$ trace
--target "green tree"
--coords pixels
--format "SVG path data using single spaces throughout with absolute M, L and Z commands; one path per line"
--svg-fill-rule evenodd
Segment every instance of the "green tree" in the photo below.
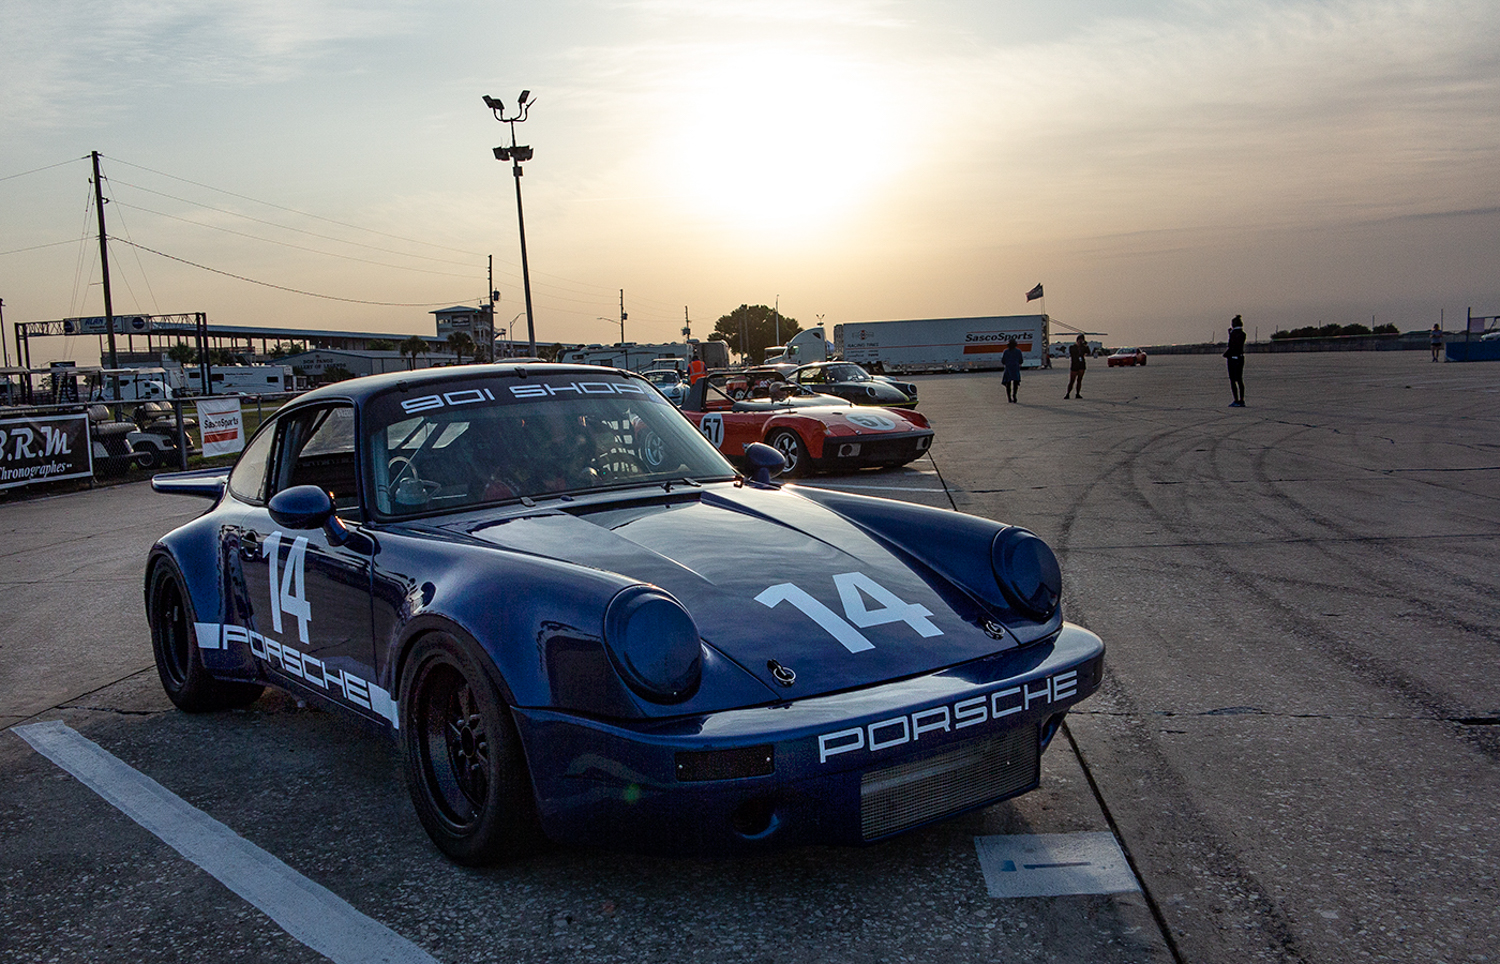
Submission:
M 374 351 L 393 351 L 397 350 L 397 346 L 396 342 L 386 339 L 373 339 L 367 343 L 367 350 Z
M 448 348 L 455 356 L 455 364 L 463 364 L 464 355 L 472 353 L 475 346 L 471 337 L 466 332 L 452 332 L 445 341 Z
M 185 342 L 176 342 L 166 352 L 168 358 L 183 365 L 190 365 L 197 362 L 197 352 L 192 346 Z
M 426 355 L 428 351 L 428 343 L 419 336 L 413 335 L 400 342 L 399 350 L 403 356 L 407 357 L 409 370 L 414 370 L 416 358 L 420 355 Z
M 757 364 L 763 360 L 766 349 L 774 345 L 783 344 L 802 329 L 795 319 L 782 315 L 779 320 L 780 341 L 777 340 L 777 321 L 774 309 L 764 305 L 751 306 L 743 304 L 739 308 L 719 318 L 714 328 L 714 334 L 722 337 L 740 357 L 741 364 Z

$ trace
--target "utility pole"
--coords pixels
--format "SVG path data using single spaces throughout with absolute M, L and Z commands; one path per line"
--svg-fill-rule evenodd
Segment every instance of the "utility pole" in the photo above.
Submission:
M 775 344 L 782 345 L 782 340 L 780 335 L 779 320 L 779 294 L 775 296 L 775 306 L 774 310 L 775 324 Z
M 105 200 L 103 196 L 98 152 L 92 150 L 91 154 L 99 236 L 105 318 L 108 343 L 108 367 L 112 369 L 118 368 L 118 364 L 111 291 L 104 208 Z M 112 387 L 117 388 L 118 380 L 117 376 L 111 376 Z
M 495 360 L 495 305 L 499 298 L 499 292 L 494 288 L 493 275 L 493 255 L 488 255 L 488 278 L 489 304 L 487 334 L 488 360 L 492 362 Z
M 8 352 L 8 344 L 5 339 L 4 331 L 3 312 L 4 301 L 0 298 L 0 349 L 3 349 L 3 364 L 6 368 L 10 367 L 10 362 Z
M 523 276 L 523 286 L 528 324 L 528 335 L 530 355 L 536 357 L 537 351 L 532 300 L 529 282 L 529 269 L 525 236 L 520 179 L 523 174 L 521 163 L 532 159 L 534 154 L 532 147 L 516 145 L 515 124 L 526 120 L 531 106 L 529 90 L 523 90 L 519 95 L 516 114 L 508 118 L 504 116 L 504 104 L 489 95 L 482 96 L 486 106 L 491 108 L 497 120 L 510 125 L 511 147 L 498 146 L 492 150 L 496 160 L 511 160 L 514 175 Z
M 625 340 L 625 335 L 624 324 L 628 316 L 624 308 L 623 295 L 623 289 L 620 289 L 620 341 L 623 347 Z

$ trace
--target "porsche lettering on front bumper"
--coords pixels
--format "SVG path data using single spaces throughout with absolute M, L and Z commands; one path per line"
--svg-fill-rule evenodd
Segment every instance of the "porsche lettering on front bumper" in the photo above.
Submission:
M 1022 793 L 1038 784 L 1040 755 L 1065 712 L 1097 689 L 1102 672 L 1103 644 L 1092 633 L 1067 623 L 1055 639 L 931 674 L 854 691 L 697 717 L 633 724 L 600 721 L 553 710 L 516 709 L 517 722 L 531 763 L 543 823 L 549 835 L 599 844 L 691 853 L 722 853 L 801 843 L 864 843 Z

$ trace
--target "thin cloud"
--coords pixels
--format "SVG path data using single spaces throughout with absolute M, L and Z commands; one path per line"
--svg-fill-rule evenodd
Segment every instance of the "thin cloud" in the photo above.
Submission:
M 906 5 L 888 0 L 716 0 L 706 3 L 701 0 L 629 0 L 617 6 L 630 12 L 656 15 L 680 22 L 685 19 L 707 21 L 736 21 L 748 23 L 819 24 L 884 28 L 892 29 L 911 26 L 911 18 L 896 15 Z
M 163 2 L 127 1 L 74 4 L 20 2 L 7 5 L 7 47 L 0 78 L 7 93 L 0 117 L 16 127 L 49 126 L 80 122 L 79 102 L 101 113 L 127 106 L 143 90 L 183 85 L 229 87 L 280 82 L 302 75 L 325 56 L 347 42 L 398 34 L 416 8 L 406 5 L 372 7 L 336 0 L 236 0 L 207 4 L 186 0 Z
M 972 152 L 971 163 L 997 165 L 1055 208 L 1066 198 L 1090 197 L 1093 216 L 1139 225 L 1144 210 L 1147 222 L 1220 220 L 1227 214 L 1257 218 L 1337 217 L 1484 205 L 1500 200 L 1500 80 L 1493 37 L 1500 35 L 1500 9 L 1490 3 L 1452 2 L 1323 4 L 1255 3 L 1186 6 L 1170 20 L 1108 19 L 1065 41 L 1000 49 L 946 67 L 954 107 L 946 118 Z M 984 109 L 992 122 L 973 123 Z

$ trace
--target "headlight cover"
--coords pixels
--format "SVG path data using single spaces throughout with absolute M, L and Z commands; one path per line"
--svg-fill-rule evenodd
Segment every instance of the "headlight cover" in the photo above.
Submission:
M 1038 619 L 1047 619 L 1055 611 L 1060 597 L 1061 583 L 1060 566 L 1054 553 L 1042 539 L 1024 528 L 1009 526 L 996 535 L 991 548 L 991 556 L 995 577 L 1005 598 L 1024 613 Z
M 607 606 L 604 623 L 605 643 L 615 667 L 630 688 L 646 699 L 659 703 L 678 703 L 693 695 L 701 680 L 703 652 L 698 631 L 692 618 L 677 601 L 660 590 L 647 586 L 637 586 L 621 591 Z

